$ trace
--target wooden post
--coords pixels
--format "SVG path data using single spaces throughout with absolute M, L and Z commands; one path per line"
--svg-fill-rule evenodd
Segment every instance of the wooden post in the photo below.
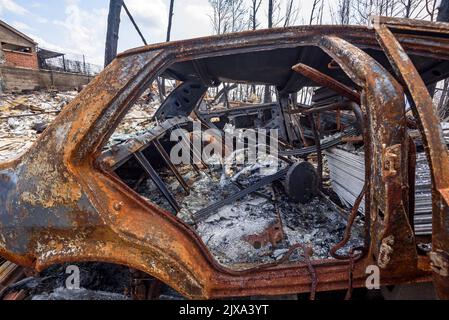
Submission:
M 65 59 L 65 55 L 62 55 L 63 63 L 64 72 L 67 72 L 66 63 Z
M 109 65 L 113 61 L 117 54 L 118 40 L 119 36 L 120 18 L 121 11 L 123 4 L 123 0 L 110 0 L 110 3 L 108 19 L 108 26 L 106 39 L 105 58 L 105 67 Z
M 83 66 L 84 74 L 87 74 L 86 65 L 85 56 L 83 53 Z

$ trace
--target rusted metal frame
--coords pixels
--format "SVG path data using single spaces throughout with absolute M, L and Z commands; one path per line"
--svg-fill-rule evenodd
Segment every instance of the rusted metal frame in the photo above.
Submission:
M 366 194 L 368 185 L 366 182 L 361 192 L 357 198 L 352 209 L 351 208 L 351 213 L 347 218 L 348 223 L 345 230 L 344 237 L 340 242 L 331 248 L 330 252 L 331 256 L 338 260 L 346 260 L 351 259 L 351 255 L 342 255 L 338 254 L 338 250 L 342 249 L 349 241 L 351 237 L 351 230 L 357 216 L 358 211 L 361 203 Z
M 407 138 L 404 94 L 401 86 L 382 66 L 367 55 L 345 41 L 334 37 L 324 37 L 320 43 L 321 47 L 335 59 L 350 78 L 359 86 L 363 88 L 362 99 L 362 106 L 367 115 L 367 128 L 369 128 L 370 146 L 366 155 L 372 158 L 375 165 L 370 169 L 370 175 L 367 180 L 371 184 L 366 196 L 370 202 L 366 214 L 370 221 L 370 255 L 376 257 L 378 264 L 386 270 L 394 270 L 398 272 L 414 274 L 417 270 L 417 252 L 413 232 L 408 221 L 408 170 L 407 166 L 408 152 L 408 142 Z M 385 240 L 395 238 L 387 244 Z M 386 249 L 390 249 L 387 255 Z
M 173 173 L 180 184 L 187 194 L 190 190 L 191 189 L 189 187 L 173 163 L 171 162 L 170 157 L 161 144 L 159 140 L 158 141 L 157 139 L 153 141 L 153 144 L 156 148 L 159 154 L 160 154 L 164 161 L 167 165 L 171 172 Z
M 153 181 L 164 196 L 168 200 L 170 204 L 176 212 L 180 212 L 180 207 L 176 200 L 167 188 L 165 184 L 160 177 L 156 171 L 149 162 L 143 153 L 139 151 L 140 152 L 133 153 L 136 159 Z
M 234 51 L 235 44 L 239 44 L 239 53 L 245 53 L 257 46 L 265 50 L 297 47 L 299 42 L 303 45 L 314 45 L 319 38 L 324 35 L 333 35 L 355 44 L 360 48 L 379 49 L 378 43 L 375 40 L 374 30 L 365 27 L 355 26 L 299 26 L 280 29 L 261 30 L 227 34 L 225 40 L 217 41 L 216 37 L 205 37 L 200 40 L 196 39 L 185 41 L 174 41 L 168 44 L 164 43 L 129 50 L 117 56 L 124 57 L 131 55 L 147 52 L 152 50 L 171 49 L 174 47 L 182 47 L 181 57 L 187 60 L 189 56 L 195 55 L 198 58 L 210 57 L 216 54 L 223 54 Z M 400 35 L 398 39 L 403 43 L 406 50 L 416 50 L 422 56 L 442 58 L 443 56 L 449 57 L 448 53 L 444 54 L 444 48 L 437 42 L 427 41 L 423 43 L 413 35 Z M 201 50 L 198 44 L 202 45 L 214 43 L 215 44 L 208 46 L 208 51 Z M 436 50 L 441 51 L 442 56 L 435 55 Z
M 356 103 L 360 105 L 360 94 L 355 91 L 349 87 L 341 83 L 329 76 L 311 67 L 301 63 L 300 63 L 292 67 L 294 71 L 310 79 L 323 87 L 327 87 L 339 94 Z
M 306 279 L 305 266 L 281 266 L 273 270 L 265 270 L 256 272 L 243 278 L 241 273 L 220 267 L 213 259 L 198 236 L 189 228 L 176 219 L 130 192 L 126 186 L 107 172 L 99 172 L 81 164 L 79 168 L 71 168 L 87 191 L 91 200 L 99 210 L 103 219 L 111 230 L 108 234 L 110 241 L 99 241 L 97 234 L 93 234 L 83 242 L 78 242 L 79 250 L 76 255 L 69 256 L 64 251 L 54 256 L 38 259 L 35 267 L 40 270 L 46 266 L 56 262 L 84 259 L 94 259 L 130 265 L 154 275 L 174 287 L 179 291 L 189 297 L 201 297 L 238 296 L 252 294 L 273 294 L 310 291 L 310 280 Z M 110 104 L 110 93 L 123 86 L 123 82 L 106 86 L 108 89 L 102 99 L 95 99 L 100 105 L 93 103 L 88 94 L 94 85 L 84 91 L 83 99 L 92 103 L 81 115 L 76 106 L 80 101 L 75 101 L 72 108 L 58 119 L 55 124 L 75 121 L 67 147 L 71 156 L 74 147 L 81 147 L 76 158 L 90 160 L 94 147 L 100 148 L 107 139 L 102 123 L 111 131 L 120 119 L 120 115 L 128 110 L 121 104 Z M 320 280 L 319 290 L 330 290 L 334 288 L 344 288 L 347 282 L 346 266 L 325 261 L 315 261 L 314 265 Z M 127 71 L 124 75 L 107 73 L 118 67 L 117 62 L 97 80 L 130 78 L 135 75 L 135 68 Z M 385 284 L 401 281 L 425 279 L 425 274 L 401 276 L 395 279 L 384 277 Z M 364 271 L 357 268 L 356 286 L 362 286 L 364 282 Z M 164 68 L 164 63 L 159 58 L 151 65 L 151 69 Z M 51 249 L 52 243 L 43 243 L 44 250 Z M 133 96 L 141 91 L 125 90 Z M 135 67 L 142 71 L 145 66 L 136 63 Z M 298 45 L 298 37 L 295 33 L 295 41 L 291 45 Z M 167 247 L 167 237 L 171 242 L 171 246 Z M 19 262 L 20 257 L 11 255 Z M 25 265 L 33 263 L 22 260 Z M 98 251 L 98 245 L 105 245 Z M 150 71 L 146 76 L 153 76 Z M 272 279 L 269 284 L 265 279 Z M 124 102 L 132 102 L 132 98 Z M 141 82 L 143 87 L 147 82 Z M 88 133 L 88 139 L 83 138 Z M 171 270 L 170 277 L 167 270 Z
M 101 156 L 97 158 L 97 163 L 107 165 L 105 166 L 114 170 L 121 166 L 132 157 L 132 154 L 138 151 L 142 151 L 148 148 L 154 140 L 161 139 L 170 130 L 174 128 L 180 128 L 178 127 L 191 121 L 186 117 L 179 117 L 167 120 L 149 130 L 145 133 L 123 143 L 118 145 L 115 145 L 102 152 Z
M 433 252 L 449 252 L 449 157 L 448 150 L 442 132 L 439 120 L 431 97 L 424 83 L 409 57 L 388 27 L 382 24 L 375 26 L 379 42 L 384 49 L 399 78 L 405 83 L 411 98 L 411 105 L 420 129 L 428 161 L 431 169 L 433 214 L 432 220 L 433 228 L 433 234 L 432 238 L 433 246 Z M 434 282 L 438 293 L 441 298 L 449 299 L 449 282 L 448 277 L 441 274 L 438 269 L 434 269 Z M 447 24 L 444 31 L 448 31 Z
M 300 119 L 298 119 L 297 122 L 298 127 L 300 135 L 300 137 L 302 141 L 304 147 L 308 147 L 310 145 L 307 142 L 307 141 L 304 134 L 304 130 L 301 123 Z M 301 117 L 300 115 L 299 117 Z
M 318 128 L 317 127 L 317 120 L 314 114 L 312 114 L 308 116 L 312 131 L 313 131 L 314 137 L 317 156 L 317 160 L 318 182 L 318 186 L 320 190 L 323 188 L 323 157 L 321 145 L 321 135 Z
M 292 121 L 291 117 L 288 113 L 289 105 L 289 95 L 284 94 L 282 95 L 278 95 L 279 99 L 280 112 L 280 116 L 278 116 L 278 118 L 282 118 L 277 122 L 282 122 L 279 129 L 285 132 L 285 137 L 287 140 L 287 142 L 291 144 L 295 139 L 295 133 L 292 127 Z M 280 134 L 284 136 L 282 133 Z
M 445 35 L 449 35 L 449 23 L 445 22 L 433 21 L 429 21 L 414 19 L 409 19 L 397 18 L 382 16 L 375 16 L 371 22 L 375 29 L 379 28 L 380 26 L 384 26 L 390 29 L 401 31 L 425 32 L 433 34 L 434 36 L 439 34 L 443 37 Z

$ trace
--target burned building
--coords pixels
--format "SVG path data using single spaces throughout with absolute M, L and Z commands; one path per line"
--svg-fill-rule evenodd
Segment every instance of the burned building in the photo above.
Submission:
M 29 37 L 6 23 L 0 20 L 0 63 L 9 66 L 32 69 L 38 69 L 37 48 L 37 43 Z
M 38 48 L 38 44 L 33 39 L 4 22 L 0 20 L 0 91 L 13 91 L 17 92 L 44 89 L 50 89 L 71 90 L 86 85 L 97 74 L 98 68 L 83 61 L 77 61 L 69 60 L 65 63 L 60 63 L 61 67 L 46 63 L 49 59 L 54 59 L 59 57 L 65 62 L 64 58 L 64 54 Z

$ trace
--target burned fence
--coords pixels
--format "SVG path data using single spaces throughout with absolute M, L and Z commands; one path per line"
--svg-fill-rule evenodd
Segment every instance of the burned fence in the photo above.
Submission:
M 65 54 L 52 51 L 45 49 L 40 48 L 38 51 L 38 58 L 40 70 L 41 69 L 62 72 L 81 74 L 89 76 L 94 76 L 101 72 L 102 68 L 101 66 L 90 63 L 87 63 L 85 55 Z

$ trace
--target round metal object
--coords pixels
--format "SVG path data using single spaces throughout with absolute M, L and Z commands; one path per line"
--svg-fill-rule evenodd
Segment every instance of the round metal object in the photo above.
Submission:
M 305 204 L 311 201 L 318 193 L 318 175 L 314 167 L 311 163 L 307 162 L 300 162 L 291 166 L 291 167 L 286 176 L 284 186 L 286 193 L 292 201 Z

